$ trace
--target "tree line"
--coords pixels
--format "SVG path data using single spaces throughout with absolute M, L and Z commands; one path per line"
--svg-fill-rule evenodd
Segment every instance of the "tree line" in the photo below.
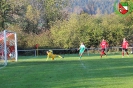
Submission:
M 67 7 L 72 7 L 72 5 L 69 0 L 18 0 L 1 0 L 0 5 L 0 29 L 1 31 L 5 29 L 11 30 L 17 33 L 18 39 L 18 48 L 20 49 L 35 48 L 35 45 L 38 43 L 40 48 L 75 48 L 79 47 L 80 42 L 84 42 L 84 43 L 88 48 L 93 47 L 99 47 L 99 45 L 100 41 L 104 38 L 105 39 L 109 42 L 110 46 L 120 46 L 123 38 L 125 37 L 130 43 L 131 46 L 133 42 L 132 40 L 133 36 L 133 25 L 132 27 L 133 21 L 133 13 L 125 17 L 119 17 L 121 16 L 114 14 L 116 13 L 107 14 L 103 14 L 99 13 L 95 14 L 90 14 L 82 10 L 79 14 L 71 12 L 65 9 L 69 8 Z M 91 11 L 92 8 L 87 8 Z M 92 4 L 88 5 L 89 6 L 93 6 Z

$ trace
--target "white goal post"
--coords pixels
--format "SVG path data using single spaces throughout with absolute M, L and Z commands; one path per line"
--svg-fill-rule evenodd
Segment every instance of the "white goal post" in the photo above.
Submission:
M 18 61 L 17 60 L 18 56 L 17 51 L 17 37 L 16 33 L 8 30 L 3 30 L 5 31 L 0 32 L 0 65 L 7 65 L 8 60 Z

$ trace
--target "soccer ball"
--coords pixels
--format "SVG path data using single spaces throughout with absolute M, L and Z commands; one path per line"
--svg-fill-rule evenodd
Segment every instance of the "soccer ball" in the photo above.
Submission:
M 10 52 L 9 56 L 11 57 L 12 55 Z

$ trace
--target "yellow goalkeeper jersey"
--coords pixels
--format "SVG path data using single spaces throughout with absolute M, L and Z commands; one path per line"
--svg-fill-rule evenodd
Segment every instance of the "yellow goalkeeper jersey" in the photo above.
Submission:
M 55 57 L 64 58 L 62 56 L 54 54 L 53 53 L 52 51 L 47 51 L 47 60 L 50 58 L 52 58 L 53 61 Z
M 47 58 L 55 58 L 56 55 L 51 52 L 48 52 L 47 54 Z

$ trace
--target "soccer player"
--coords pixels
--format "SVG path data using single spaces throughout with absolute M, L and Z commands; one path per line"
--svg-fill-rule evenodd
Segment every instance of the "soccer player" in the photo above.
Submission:
M 79 56 L 80 56 L 79 58 L 80 60 L 85 50 L 85 45 L 82 43 L 84 42 L 82 42 L 78 50 L 79 50 Z
M 53 54 L 53 52 L 54 51 L 50 50 L 45 53 L 47 53 L 47 57 L 46 62 L 50 57 L 53 61 L 55 57 L 63 58 L 65 58 L 59 55 Z
M 100 44 L 101 50 L 101 55 L 100 53 L 101 59 L 103 55 L 106 55 L 105 50 L 106 50 L 108 46 L 108 42 L 107 44 L 106 40 L 103 39 Z
M 128 45 L 129 45 L 127 40 L 124 38 L 123 37 L 122 49 L 122 58 L 124 57 L 124 53 L 125 51 L 127 55 L 129 58 L 128 49 Z

